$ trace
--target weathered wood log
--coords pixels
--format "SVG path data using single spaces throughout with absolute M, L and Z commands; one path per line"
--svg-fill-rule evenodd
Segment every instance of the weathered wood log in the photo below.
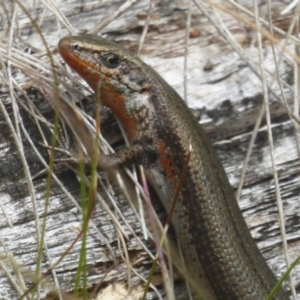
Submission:
M 0 11 L 1 63 L 0 96 L 1 103 L 0 122 L 0 259 L 0 299 L 17 299 L 25 289 L 17 275 L 17 271 L 21 272 L 28 288 L 33 281 L 32 272 L 36 270 L 37 248 L 37 218 L 34 207 L 41 223 L 44 212 L 47 173 L 41 159 L 49 160 L 47 149 L 39 144 L 45 142 L 33 116 L 38 112 L 49 121 L 53 123 L 54 112 L 36 86 L 31 86 L 31 80 L 22 67 L 13 61 L 17 54 L 15 48 L 42 61 L 50 71 L 49 61 L 38 34 L 22 10 L 18 8 L 13 19 L 14 2 L 2 0 Z M 228 44 L 202 13 L 195 7 L 192 12 L 187 73 L 188 103 L 211 138 L 221 158 L 233 188 L 237 188 L 243 163 L 256 119 L 262 107 L 263 100 L 261 80 L 254 74 L 249 66 Z M 104 189 L 98 188 L 102 199 L 97 203 L 93 212 L 87 240 L 88 282 L 91 289 L 100 282 L 103 299 L 110 299 L 117 293 L 122 300 L 126 294 L 134 300 L 143 294 L 144 281 L 138 276 L 146 277 L 152 264 L 152 259 L 138 239 L 154 254 L 155 250 L 152 239 L 144 240 L 140 223 L 121 191 L 117 188 L 113 195 L 121 214 L 116 209 Z M 264 119 L 256 140 L 239 203 L 250 229 L 264 256 L 277 276 L 281 276 L 286 269 L 283 255 L 266 126 Z M 297 258 L 300 246 L 299 221 L 299 154 L 297 148 L 295 129 L 285 106 L 277 99 L 282 97 L 277 84 L 272 85 L 272 78 L 275 68 L 270 43 L 264 38 L 264 66 L 268 73 L 270 108 L 276 163 L 283 206 L 290 260 Z M 152 16 L 141 57 L 162 75 L 179 93 L 183 96 L 183 63 L 185 28 L 187 11 L 180 6 L 171 7 L 165 2 L 158 3 Z M 51 179 L 51 193 L 48 207 L 42 266 L 43 273 L 59 258 L 75 238 L 81 228 L 80 197 L 80 185 L 75 173 L 65 167 L 59 166 L 54 170 L 58 180 Z M 143 29 L 149 5 L 147 1 L 140 1 L 119 17 L 100 32 L 135 52 Z M 78 33 L 89 29 L 120 6 L 122 1 L 95 2 L 85 1 L 57 1 L 57 7 Z M 43 32 L 49 45 L 55 48 L 59 38 L 70 34 L 52 11 L 46 8 L 43 2 L 36 1 L 34 8 L 30 1 L 25 0 L 24 4 Z M 45 282 L 55 282 L 48 289 L 42 284 L 41 298 L 55 285 L 63 291 L 73 291 L 80 247 L 78 242 Z M 243 48 L 248 60 L 258 64 L 255 33 L 241 22 L 219 11 L 224 23 Z M 286 84 L 283 88 L 288 104 L 292 106 L 294 76 L 290 57 L 284 56 L 277 47 L 276 52 L 281 59 L 279 66 L 279 77 Z M 12 49 L 12 78 L 24 89 L 19 91 L 13 82 L 13 98 L 9 91 L 8 59 L 6 55 L 9 51 L 9 29 L 14 25 Z M 155 299 L 164 294 L 159 268 L 155 273 L 153 285 L 149 292 Z M 111 126 L 110 116 L 104 122 L 108 139 L 116 145 L 119 138 L 118 130 Z M 35 202 L 32 197 L 18 142 L 22 145 L 34 188 Z M 289 18 L 281 18 L 277 5 L 273 15 L 275 25 L 286 30 Z M 186 299 L 186 289 L 183 282 L 176 279 L 175 288 L 178 299 Z M 46 140 L 51 141 L 51 132 L 42 121 L 40 125 Z M 156 211 L 163 217 L 163 207 L 154 200 Z M 6 269 L 20 288 L 20 292 L 11 284 Z M 299 284 L 300 278 L 296 269 L 293 273 L 295 285 Z M 125 244 L 132 269 L 126 264 L 124 246 Z M 88 100 L 83 100 L 85 107 L 93 113 Z M 29 137 L 40 153 L 41 157 L 34 152 Z M 10 126 L 17 128 L 17 123 L 21 134 L 13 133 Z M 19 111 L 19 119 L 15 120 L 14 105 Z M 114 214 L 122 228 L 117 227 L 113 219 Z M 131 288 L 128 287 L 128 271 L 131 278 Z M 105 205 L 113 211 L 112 216 L 106 210 Z M 55 54 L 56 63 L 61 64 L 59 57 Z M 83 95 L 78 93 L 78 101 L 84 99 Z M 217 20 L 211 7 L 207 6 L 213 16 Z M 79 92 L 84 89 L 79 86 L 74 86 Z M 58 72 L 62 77 L 62 67 Z M 16 263 L 27 269 L 17 267 Z

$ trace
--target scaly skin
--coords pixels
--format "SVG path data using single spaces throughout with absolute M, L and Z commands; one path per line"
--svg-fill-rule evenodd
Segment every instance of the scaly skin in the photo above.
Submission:
M 202 295 L 205 299 L 248 300 L 264 300 L 277 282 L 252 238 L 238 206 L 233 192 L 223 168 L 209 140 L 182 99 L 154 70 L 125 49 L 114 43 L 96 36 L 84 35 L 62 38 L 58 46 L 59 52 L 68 65 L 84 79 L 100 97 L 102 103 L 110 108 L 120 120 L 125 129 L 132 146 L 118 154 L 107 158 L 105 166 L 109 165 L 134 163 L 143 165 L 146 171 L 147 178 L 158 194 L 168 212 L 191 145 L 192 151 L 186 176 L 173 217 L 172 222 L 184 253 L 186 264 L 203 291 Z M 275 299 L 290 299 L 282 288 Z

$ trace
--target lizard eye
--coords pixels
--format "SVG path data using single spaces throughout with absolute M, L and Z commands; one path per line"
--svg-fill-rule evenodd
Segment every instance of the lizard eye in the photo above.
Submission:
M 111 68 L 115 68 L 120 64 L 120 60 L 118 56 L 116 54 L 112 53 L 109 53 L 103 56 L 103 62 L 106 66 Z
M 74 43 L 75 44 L 71 44 L 73 45 L 71 46 L 73 51 L 79 51 L 80 50 L 80 46 L 78 44 Z

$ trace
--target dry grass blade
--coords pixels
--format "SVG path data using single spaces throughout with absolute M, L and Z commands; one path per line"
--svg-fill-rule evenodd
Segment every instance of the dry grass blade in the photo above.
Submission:
M 89 34 L 96 34 L 101 30 L 106 27 L 106 26 L 117 18 L 133 6 L 139 0 L 128 0 L 117 9 L 112 13 L 107 16 L 98 24 L 88 31 Z
M 188 96 L 189 103 L 213 140 L 234 188 L 238 188 L 239 203 L 253 234 L 266 258 L 278 277 L 285 272 L 275 198 L 276 192 L 281 214 L 281 222 L 286 224 L 286 254 L 294 262 L 299 252 L 300 246 L 298 197 L 300 181 L 299 164 L 299 44 L 299 4 L 287 6 L 281 1 L 274 1 L 270 4 L 258 3 L 259 14 L 255 12 L 250 0 L 243 1 L 243 7 L 236 1 L 188 1 L 190 6 L 177 6 L 176 1 L 149 1 L 126 1 L 120 7 L 120 1 L 64 1 L 39 0 L 34 2 L 26 0 L 21 2 L 33 19 L 28 18 L 14 1 L 0 0 L 0 14 L 3 19 L 0 30 L 0 245 L 1 293 L 5 299 L 16 299 L 47 274 L 36 295 L 36 299 L 46 299 L 49 289 L 60 299 L 73 299 L 65 292 L 74 290 L 74 279 L 78 270 L 80 246 L 73 241 L 79 239 L 83 222 L 79 182 L 83 183 L 87 189 L 92 186 L 88 176 L 83 178 L 75 165 L 55 165 L 52 173 L 48 207 L 45 211 L 46 175 L 49 169 L 51 137 L 55 131 L 53 110 L 59 106 L 60 119 L 54 158 L 79 157 L 83 152 L 93 157 L 95 140 L 100 128 L 99 119 L 95 121 L 99 107 L 92 106 L 96 101 L 90 90 L 78 76 L 66 69 L 58 55 L 56 45 L 61 37 L 80 32 L 101 33 L 132 50 L 141 52 L 143 59 L 158 71 L 182 95 Z M 171 241 L 163 256 L 169 259 L 156 267 L 150 283 L 148 276 L 157 250 L 148 237 L 155 239 L 164 233 L 157 214 L 150 217 L 158 229 L 154 237 L 144 205 L 145 190 L 130 170 L 115 170 L 109 175 L 97 174 L 97 188 L 91 188 L 95 195 L 95 207 L 87 229 L 86 262 L 87 298 L 102 293 L 104 299 L 121 298 L 135 299 L 142 297 L 146 284 L 150 287 L 147 296 L 162 300 L 168 288 L 169 298 L 185 299 L 189 296 L 184 282 L 170 266 L 171 262 L 186 276 L 185 267 Z M 117 149 L 121 147 L 122 139 L 114 119 L 104 114 L 103 135 L 109 139 L 107 143 L 100 135 L 98 143 L 101 153 L 114 153 L 110 143 Z M 151 199 L 155 209 L 164 221 L 167 217 L 158 201 Z M 35 22 L 49 46 L 47 51 L 34 27 Z M 292 275 L 295 286 L 300 283 L 298 265 Z M 41 262 L 36 264 L 40 239 L 43 239 Z M 42 219 L 46 222 L 45 239 L 41 238 Z M 239 185 L 240 174 L 246 154 L 242 178 Z M 268 143 L 269 136 L 274 138 L 270 140 L 272 161 Z M 277 178 L 274 185 L 272 167 Z M 33 277 L 37 269 L 41 276 Z M 258 46 L 262 63 L 259 63 Z

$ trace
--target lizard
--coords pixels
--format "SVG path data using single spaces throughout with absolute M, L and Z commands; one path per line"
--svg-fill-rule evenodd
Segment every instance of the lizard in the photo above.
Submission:
M 84 79 L 100 98 L 103 105 L 111 109 L 124 127 L 130 146 L 103 159 L 103 168 L 133 164 L 143 164 L 147 179 L 155 190 L 167 211 L 169 211 L 177 188 L 180 175 L 190 149 L 192 150 L 186 171 L 186 176 L 182 186 L 172 219 L 172 223 L 184 254 L 185 263 L 191 270 L 193 279 L 198 282 L 203 290 L 204 299 L 235 300 L 264 300 L 277 283 L 277 279 L 270 269 L 253 239 L 240 210 L 233 191 L 223 167 L 212 145 L 203 129 L 180 96 L 159 74 L 129 51 L 113 42 L 95 35 L 84 35 L 63 37 L 58 44 L 58 51 L 65 62 Z M 289 299 L 287 292 L 281 287 L 274 299 Z

